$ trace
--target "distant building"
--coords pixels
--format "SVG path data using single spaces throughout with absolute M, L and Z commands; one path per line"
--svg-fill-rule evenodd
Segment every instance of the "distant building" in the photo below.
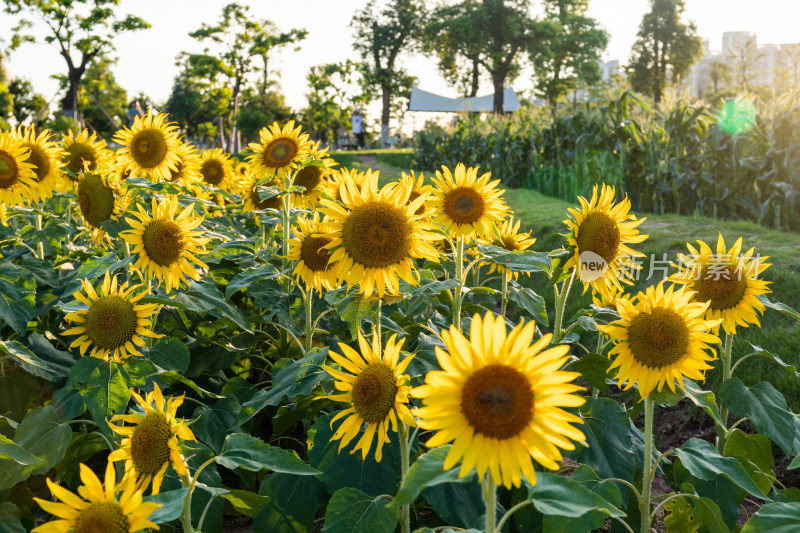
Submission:
M 609 82 L 613 81 L 614 77 L 618 75 L 622 74 L 619 60 L 612 60 L 606 61 L 600 60 L 599 64 L 602 74 L 602 80 L 605 82 Z

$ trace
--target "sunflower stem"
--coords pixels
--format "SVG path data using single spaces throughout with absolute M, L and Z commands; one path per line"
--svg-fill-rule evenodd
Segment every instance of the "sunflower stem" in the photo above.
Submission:
M 373 318 L 373 334 L 377 336 L 380 349 L 382 354 L 382 329 L 381 325 L 382 311 L 382 299 L 379 298 L 376 312 Z
M 192 489 L 191 491 L 192 481 L 189 475 L 182 475 L 181 477 L 182 487 L 189 489 L 183 500 L 182 509 L 181 520 L 184 532 L 187 533 L 192 533 L 193 529 L 191 519 L 191 505 Z
M 502 282 L 501 287 L 501 314 L 504 318 L 506 315 L 506 311 L 508 299 L 508 289 L 509 275 L 508 270 L 504 270 L 501 275 Z
M 289 264 L 288 255 L 288 246 L 290 235 L 290 224 L 291 194 L 283 194 L 281 198 L 283 207 L 282 212 L 282 242 L 281 255 L 282 271 L 285 272 L 288 268 Z M 282 329 L 280 335 L 281 352 L 288 350 L 288 337 L 286 332 Z M 291 187 L 292 176 L 288 173 L 281 182 L 282 191 L 283 193 Z M 287 295 L 291 289 L 291 284 L 290 280 L 284 280 L 283 285 L 284 291 Z
M 731 378 L 732 374 L 731 365 L 733 339 L 734 335 L 726 332 L 725 342 L 722 357 L 722 385 Z M 720 405 L 720 414 L 721 426 L 717 426 L 717 448 L 720 454 L 723 455 L 728 435 L 727 422 L 729 412 L 727 407 Z
M 44 242 L 40 239 L 38 243 L 38 251 L 39 259 L 44 260 Z M 36 229 L 41 232 L 42 229 L 42 215 L 37 213 L 36 218 Z
M 461 316 L 462 292 L 464 283 L 463 268 L 463 261 L 464 239 L 460 235 L 457 239 L 454 258 L 455 264 L 455 277 L 459 284 L 454 290 L 453 307 L 453 313 L 452 320 L 458 332 L 461 332 Z
M 564 334 L 562 330 L 563 317 L 568 296 L 575 277 L 576 269 L 573 269 L 569 278 L 564 281 L 560 293 L 556 284 L 554 287 L 556 299 L 555 306 L 555 313 L 552 344 L 559 344 L 563 338 Z
M 653 433 L 654 404 L 652 398 L 648 395 L 644 400 L 644 414 L 645 418 L 644 439 L 643 475 L 641 498 L 641 533 L 649 533 L 651 525 L 650 515 L 651 511 L 651 489 L 654 473 L 651 467 L 652 459 Z
M 482 492 L 485 505 L 486 515 L 486 533 L 495 533 L 496 529 L 496 486 L 490 472 L 487 472 L 483 484 L 483 491 Z
M 408 474 L 410 459 L 409 454 L 408 427 L 400 420 L 398 429 L 401 461 L 401 484 Z M 399 508 L 400 513 L 401 533 L 410 533 L 410 505 L 404 505 Z
M 312 316 L 313 304 L 313 287 L 308 287 L 305 296 L 305 318 L 306 352 L 311 351 L 314 329 L 314 324 Z

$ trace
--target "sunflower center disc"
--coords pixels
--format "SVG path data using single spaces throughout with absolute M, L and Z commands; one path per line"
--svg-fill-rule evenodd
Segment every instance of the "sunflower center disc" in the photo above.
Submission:
M 114 295 L 103 297 L 92 303 L 87 313 L 85 322 L 86 334 L 94 344 L 102 348 L 113 349 L 123 346 L 134 336 L 137 326 L 138 320 L 133 304 L 121 297 Z
M 149 258 L 157 264 L 161 266 L 169 266 L 177 262 L 182 257 L 185 247 L 184 237 L 181 229 L 175 222 L 164 220 L 154 220 L 147 227 L 142 235 L 143 247 Z
M 112 189 L 104 184 L 101 177 L 95 174 L 83 174 L 78 184 L 78 196 L 79 206 L 85 221 L 90 225 L 94 227 L 98 227 L 104 222 L 110 218 L 113 212 L 114 204 L 114 194 Z
M 461 402 L 462 411 L 470 424 L 477 432 L 487 437 L 503 440 L 519 435 L 532 419 L 534 412 L 534 395 L 529 381 L 524 375 L 514 368 L 504 365 L 489 365 L 473 373 L 467 380 L 462 389 Z
M 485 208 L 484 200 L 477 191 L 469 187 L 460 186 L 448 192 L 445 197 L 444 204 L 444 211 L 447 216 L 457 224 L 469 224 L 477 222 L 483 216 Z
M 258 186 L 253 186 L 251 193 L 251 199 L 254 205 L 257 210 L 265 209 L 269 208 L 279 210 L 284 206 L 280 196 L 273 196 L 262 200 L 258 192 Z M 267 187 L 275 185 L 275 181 L 271 181 L 261 186 Z
M 392 370 L 383 363 L 372 363 L 365 368 L 356 378 L 352 389 L 353 405 L 359 416 L 369 423 L 377 423 L 386 419 L 395 402 L 397 388 Z
M 656 306 L 650 313 L 641 313 L 633 318 L 628 329 L 628 340 L 630 349 L 635 360 L 641 364 L 651 368 L 659 369 L 676 363 L 687 354 L 689 343 L 689 331 L 683 318 L 674 310 Z
M 130 151 L 132 157 L 141 168 L 150 169 L 157 167 L 163 162 L 168 152 L 168 148 L 166 140 L 162 132 L 157 128 L 148 128 L 137 133 L 132 139 Z
M 329 260 L 331 255 L 328 249 L 322 248 L 331 242 L 331 239 L 323 237 L 305 237 L 302 242 L 300 255 L 306 266 L 313 271 L 326 271 L 329 267 Z
M 710 308 L 716 310 L 724 310 L 736 307 L 743 300 L 747 286 L 746 275 L 729 263 L 712 263 L 704 265 L 699 277 L 694 282 L 693 287 L 697 292 L 695 300 L 705 302 L 710 301 Z
M 224 175 L 224 169 L 222 163 L 215 159 L 211 159 L 202 163 L 200 171 L 203 177 L 204 182 L 216 186 L 223 181 Z
M 309 194 L 318 187 L 322 179 L 322 168 L 312 165 L 307 165 L 298 171 L 295 177 L 293 184 L 297 186 L 301 186 L 305 188 L 305 191 L 301 194 Z
M 68 153 L 66 160 L 66 169 L 77 175 L 85 170 L 85 163 L 88 163 L 88 170 L 93 170 L 96 168 L 97 154 L 92 147 L 84 144 L 73 144 L 66 149 Z
M 71 532 L 75 533 L 126 533 L 130 531 L 130 524 L 119 504 L 112 502 L 103 502 L 99 503 L 92 503 L 78 514 Z
M 50 170 L 51 164 L 50 159 L 42 148 L 35 143 L 27 142 L 23 144 L 25 148 L 29 149 L 30 155 L 27 162 L 33 165 L 35 174 L 35 178 L 37 182 L 41 182 L 46 177 Z
M 613 262 L 617 255 L 621 243 L 619 226 L 608 214 L 597 212 L 593 212 L 587 216 L 578 228 L 576 238 L 579 253 L 580 252 L 590 251 L 600 256 L 609 264 Z
M 518 251 L 518 246 L 515 240 L 507 236 L 503 236 L 502 239 L 495 239 L 491 245 L 503 248 L 509 251 Z
M 149 411 L 143 420 L 138 423 L 133 432 L 131 439 L 131 458 L 136 471 L 141 475 L 155 475 L 170 458 L 170 452 L 169 441 L 172 435 L 170 425 L 163 414 L 156 411 Z
M 4 151 L 0 151 L 0 188 L 7 189 L 17 183 L 19 176 L 19 168 L 13 156 Z
M 412 203 L 421 196 L 421 193 L 417 191 L 411 191 L 409 198 L 406 205 L 410 205 Z M 425 206 L 424 204 L 415 211 L 414 215 L 422 215 L 425 211 Z
M 412 229 L 404 213 L 398 208 L 388 203 L 373 201 L 354 208 L 343 224 L 343 243 L 346 251 L 354 261 L 368 268 L 384 268 L 401 262 L 407 258 L 411 245 L 411 235 Z
M 265 166 L 271 168 L 280 168 L 285 166 L 290 163 L 297 154 L 299 150 L 297 145 L 291 140 L 286 138 L 278 138 L 270 142 L 264 151 L 262 160 Z

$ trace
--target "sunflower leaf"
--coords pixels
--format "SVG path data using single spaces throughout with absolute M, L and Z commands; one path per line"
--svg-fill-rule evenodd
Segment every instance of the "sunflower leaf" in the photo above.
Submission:
M 0 265 L 0 318 L 19 333 L 24 333 L 27 329 L 27 322 L 33 319 L 36 315 L 36 284 L 32 274 L 28 271 L 7 261 L 3 261 Z
M 234 433 L 226 436 L 221 452 L 216 458 L 217 463 L 232 470 L 239 468 L 257 472 L 263 469 L 268 469 L 273 471 L 301 475 L 317 475 L 322 473 L 303 462 L 293 451 L 268 445 L 258 438 L 242 433 Z
M 451 447 L 446 445 L 435 448 L 419 457 L 411 466 L 400 487 L 394 499 L 388 506 L 395 507 L 412 504 L 425 488 L 445 483 L 456 482 L 466 483 L 473 477 L 472 473 L 462 478 L 459 478 L 460 463 L 448 470 L 443 469 L 444 462 Z
M 533 501 L 533 505 L 539 512 L 549 517 L 560 517 L 579 518 L 593 512 L 598 512 L 607 516 L 624 517 L 625 513 L 598 493 L 593 492 L 581 483 L 576 481 L 553 474 L 538 473 L 536 483 L 533 487 L 525 480 L 528 490 L 528 495 Z
M 25 533 L 26 529 L 22 524 L 20 519 L 22 514 L 19 508 L 11 502 L 0 503 L 0 533 Z
M 741 529 L 741 533 L 753 533 L 767 531 L 774 533 L 791 533 L 800 530 L 800 503 L 794 502 L 786 502 L 784 503 L 772 503 L 765 505 L 759 509 Z
M 34 354 L 26 347 L 17 341 L 0 341 L 0 346 L 2 346 L 5 352 L 19 363 L 22 368 L 34 375 L 50 381 L 54 381 L 61 377 L 59 372 L 56 371 Z
M 180 489 L 162 492 L 157 495 L 148 496 L 144 498 L 144 502 L 152 502 L 162 505 L 147 518 L 155 524 L 166 524 L 179 518 L 182 511 L 183 501 L 189 488 L 182 488 Z
M 321 533 L 355 533 L 365 531 L 375 532 L 394 531 L 398 521 L 398 511 L 386 507 L 384 497 L 379 496 L 374 498 L 354 488 L 346 487 L 335 492 L 328 503 L 325 515 L 325 524 Z

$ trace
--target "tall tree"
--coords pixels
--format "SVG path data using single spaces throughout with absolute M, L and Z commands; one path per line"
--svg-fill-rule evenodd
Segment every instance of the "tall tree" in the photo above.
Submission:
M 756 65 L 763 54 L 758 51 L 755 38 L 750 38 L 737 41 L 731 46 L 729 61 L 731 74 L 734 82 L 741 91 L 748 91 L 748 86 L 758 74 Z
M 423 0 L 388 0 L 381 9 L 376 0 L 370 0 L 363 9 L 356 12 L 351 22 L 355 37 L 354 48 L 363 56 L 362 73 L 365 86 L 380 92 L 382 101 L 381 126 L 381 147 L 387 147 L 389 142 L 389 126 L 393 98 L 400 87 L 399 80 L 407 79 L 408 74 L 398 63 L 398 57 L 401 53 L 415 50 L 419 43 L 416 38 L 422 32 L 425 22 L 425 8 Z
M 728 83 L 730 80 L 730 68 L 728 64 L 722 61 L 715 60 L 709 62 L 709 76 L 713 89 L 714 94 L 717 94 L 722 83 Z
M 476 96 L 479 87 L 481 70 L 481 59 L 485 54 L 482 31 L 482 4 L 476 0 L 467 0 L 453 5 L 442 5 L 433 10 L 423 33 L 423 50 L 437 54 L 439 70 L 447 82 L 465 96 L 472 97 Z
M 692 20 L 685 24 L 681 19 L 685 9 L 685 0 L 650 0 L 650 11 L 644 15 L 632 51 L 628 67 L 631 84 L 634 90 L 652 95 L 655 102 L 660 102 L 665 88 L 669 82 L 673 83 L 686 76 L 690 68 L 701 56 L 703 48 L 701 39 L 697 35 L 696 25 Z M 671 71 L 671 78 L 666 77 Z
M 219 68 L 216 74 L 226 78 L 231 89 L 231 95 L 226 118 L 226 124 L 229 137 L 228 148 L 231 153 L 237 153 L 240 149 L 240 137 L 238 133 L 237 121 L 240 105 L 240 98 L 248 77 L 256 68 L 255 58 L 262 58 L 264 79 L 262 83 L 267 84 L 267 57 L 270 51 L 276 47 L 303 39 L 307 33 L 303 30 L 293 30 L 285 34 L 276 34 L 274 25 L 270 22 L 254 20 L 249 13 L 249 7 L 232 3 L 224 6 L 219 22 L 215 25 L 202 24 L 201 28 L 191 33 L 190 36 L 201 41 L 209 41 L 217 45 L 220 50 L 217 55 L 211 55 L 211 51 L 207 49 L 205 55 L 217 58 Z
M 75 120 L 80 120 L 78 96 L 79 87 L 87 68 L 93 59 L 99 55 L 113 50 L 113 39 L 122 33 L 149 28 L 151 26 L 140 18 L 131 14 L 119 19 L 116 13 L 120 0 L 71 0 L 67 1 L 41 0 L 4 0 L 6 6 L 5 11 L 18 17 L 18 24 L 11 30 L 12 36 L 10 49 L 14 50 L 26 42 L 35 42 L 35 37 L 25 31 L 31 28 L 33 19 L 43 22 L 48 30 L 48 35 L 43 38 L 45 42 L 57 46 L 67 65 L 67 91 L 62 103 L 65 115 L 70 116 Z
M 311 67 L 307 75 L 309 90 L 307 94 L 308 107 L 303 111 L 303 122 L 314 138 L 320 139 L 328 142 L 335 140 L 338 130 L 347 127 L 354 103 L 363 100 L 356 92 L 359 74 L 358 65 L 350 60 L 345 62 L 320 65 Z
M 36 93 L 30 80 L 23 78 L 16 78 L 8 84 L 8 90 L 13 97 L 13 114 L 19 123 L 30 123 L 39 127 L 48 117 L 48 103 L 44 97 L 40 94 Z
M 796 90 L 800 89 L 800 44 L 791 44 L 782 46 L 777 69 L 776 76 L 781 82 L 781 90 Z
M 128 102 L 127 93 L 117 82 L 111 68 L 115 61 L 105 56 L 99 56 L 91 63 L 87 69 L 85 78 L 81 85 L 79 92 L 79 104 L 85 121 L 102 137 L 110 139 L 117 130 L 125 124 L 126 111 Z
M 559 100 L 582 84 L 593 85 L 600 81 L 602 75 L 599 64 L 600 54 L 608 45 L 608 34 L 601 28 L 596 20 L 587 16 L 589 0 L 545 0 L 545 12 L 549 25 L 540 25 L 544 39 L 533 40 L 533 48 L 530 52 L 534 67 L 534 77 L 538 91 L 554 109 Z

